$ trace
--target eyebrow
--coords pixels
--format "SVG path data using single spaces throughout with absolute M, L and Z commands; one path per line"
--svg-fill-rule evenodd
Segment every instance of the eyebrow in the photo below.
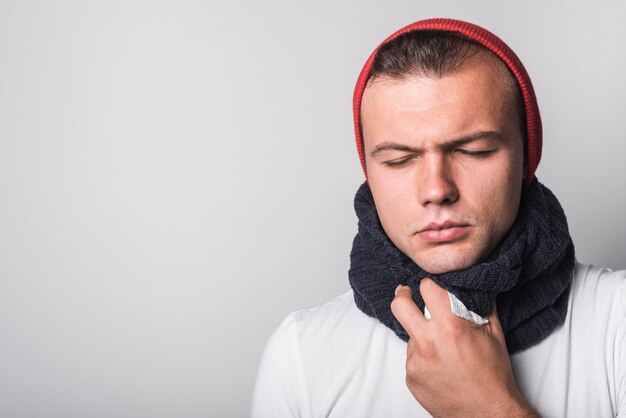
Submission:
M 438 149 L 449 149 L 470 143 L 479 140 L 483 140 L 498 141 L 502 140 L 502 136 L 499 132 L 493 131 L 481 131 L 476 133 L 461 137 L 438 145 Z M 423 149 L 413 147 L 392 142 L 383 142 L 375 147 L 373 151 L 370 154 L 372 158 L 385 151 L 401 151 L 419 154 L 423 153 Z

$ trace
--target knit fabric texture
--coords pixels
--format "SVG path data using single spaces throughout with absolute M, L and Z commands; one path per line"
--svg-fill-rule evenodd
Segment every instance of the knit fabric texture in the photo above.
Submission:
M 526 184 L 530 184 L 541 158 L 542 144 L 542 124 L 535 94 L 529 75 L 516 54 L 499 38 L 494 34 L 483 28 L 468 22 L 452 19 L 436 18 L 416 22 L 398 30 L 382 42 L 370 56 L 362 69 L 356 84 L 353 97 L 353 118 L 357 149 L 366 180 L 367 175 L 360 122 L 361 102 L 373 62 L 381 46 L 408 32 L 416 31 L 443 30 L 457 33 L 482 45 L 502 60 L 511 71 L 520 87 L 526 115 L 526 136 L 525 140 L 527 156 L 527 171 Z
M 430 277 L 440 286 L 451 292 L 472 311 L 484 317 L 488 315 L 495 301 L 510 354 L 523 350 L 543 340 L 557 327 L 563 323 L 567 314 L 568 298 L 575 261 L 574 248 L 569 232 L 566 217 L 561 206 L 553 193 L 535 178 L 529 185 L 524 188 L 518 215 L 511 229 L 487 259 L 466 269 L 442 274 L 431 274 L 421 268 L 395 246 L 387 236 L 379 220 L 370 188 L 366 182 L 361 185 L 355 196 L 354 205 L 358 220 L 358 232 L 354 239 L 350 259 L 349 279 L 358 308 L 366 314 L 377 319 L 404 341 L 408 341 L 409 336 L 391 312 L 390 306 L 397 284 L 410 285 L 415 303 L 424 311 L 424 302 L 419 291 L 419 283 L 425 277 Z

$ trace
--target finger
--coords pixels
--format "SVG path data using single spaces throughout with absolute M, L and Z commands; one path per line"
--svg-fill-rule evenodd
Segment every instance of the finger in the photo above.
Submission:
M 421 280 L 419 288 L 422 298 L 423 298 L 428 309 L 431 314 L 432 318 L 436 318 L 455 317 L 452 313 L 450 301 L 447 290 L 442 288 L 429 278 L 425 278 Z
M 415 339 L 424 333 L 427 322 L 418 306 L 415 303 L 412 297 L 412 293 L 410 287 L 406 286 L 399 286 L 396 292 L 396 296 L 391 303 L 391 309 L 393 314 L 400 323 L 411 338 Z

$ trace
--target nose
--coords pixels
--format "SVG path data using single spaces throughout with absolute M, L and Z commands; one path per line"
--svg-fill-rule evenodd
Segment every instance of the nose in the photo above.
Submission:
M 417 170 L 418 194 L 418 198 L 422 206 L 433 205 L 443 205 L 453 203 L 458 199 L 459 193 L 452 168 L 443 155 L 430 155 L 424 157 L 422 170 Z

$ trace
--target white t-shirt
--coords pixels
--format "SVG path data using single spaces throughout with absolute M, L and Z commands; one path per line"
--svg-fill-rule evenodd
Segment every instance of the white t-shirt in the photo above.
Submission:
M 252 418 L 289 417 L 368 417 L 393 418 L 430 416 L 413 397 L 405 384 L 406 343 L 377 320 L 368 316 L 357 308 L 351 290 L 330 302 L 315 308 L 290 313 L 269 340 L 261 361 L 252 402 Z M 540 343 L 511 357 L 514 374 L 520 390 L 530 404 L 544 417 L 595 417 L 626 416 L 626 351 L 623 347 L 625 331 L 624 320 L 626 305 L 626 271 L 614 271 L 576 264 L 565 323 Z

